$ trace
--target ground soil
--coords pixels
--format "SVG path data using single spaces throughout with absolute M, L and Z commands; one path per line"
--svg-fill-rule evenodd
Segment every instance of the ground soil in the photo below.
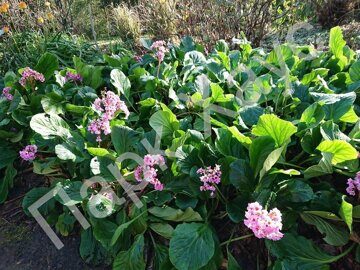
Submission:
M 58 250 L 39 226 L 34 219 L 27 217 L 22 210 L 21 203 L 23 197 L 27 191 L 33 187 L 44 185 L 44 179 L 30 175 L 24 177 L 18 179 L 14 189 L 12 189 L 7 202 L 0 206 L 0 270 L 28 270 L 39 269 L 64 270 L 109 269 L 106 267 L 94 267 L 86 265 L 82 260 L 79 253 L 80 238 L 79 233 L 75 233 L 67 237 L 60 237 L 65 246 L 60 250 Z

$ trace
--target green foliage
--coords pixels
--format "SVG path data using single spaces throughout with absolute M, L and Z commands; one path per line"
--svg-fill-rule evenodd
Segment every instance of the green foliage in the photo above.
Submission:
M 243 44 L 240 50 L 233 50 L 223 41 L 218 42 L 216 49 L 205 56 L 203 47 L 188 37 L 170 48 L 163 61 L 159 63 L 152 51 L 147 51 L 140 62 L 135 61 L 131 52 L 103 57 L 103 61 L 91 64 L 75 56 L 71 65 L 63 67 L 60 58 L 51 54 L 41 56 L 37 69 L 46 75 L 45 82 L 33 82 L 33 88 L 24 88 L 18 83 L 21 74 L 9 71 L 1 80 L 2 85 L 10 87 L 13 100 L 0 99 L 0 176 L 0 201 L 4 202 L 16 176 L 18 167 L 29 163 L 18 158 L 18 152 L 27 144 L 37 144 L 38 151 L 32 163 L 34 173 L 44 175 L 49 179 L 49 187 L 38 187 L 30 191 L 23 200 L 24 211 L 29 214 L 28 207 L 54 188 L 62 188 L 71 200 L 65 202 L 58 193 L 39 210 L 61 235 L 69 235 L 77 225 L 67 206 L 76 206 L 90 222 L 91 228 L 81 232 L 80 255 L 89 264 L 113 264 L 113 269 L 145 269 L 150 264 L 156 269 L 205 269 L 218 270 L 222 264 L 224 254 L 228 254 L 228 269 L 241 269 L 242 265 L 231 248 L 247 231 L 243 224 L 247 204 L 257 201 L 269 211 L 276 207 L 281 211 L 284 237 L 278 241 L 265 241 L 271 255 L 265 264 L 274 269 L 325 269 L 350 251 L 359 216 L 359 205 L 355 197 L 346 194 L 347 180 L 359 171 L 358 150 L 360 146 L 358 62 L 356 54 L 343 43 L 340 31 L 336 28 L 331 31 L 330 51 L 317 51 L 309 46 L 292 48 L 288 45 L 282 45 L 268 54 Z M 139 163 L 148 154 L 162 154 L 166 163 L 155 167 L 157 178 L 164 187 L 154 189 L 154 185 L 139 186 Z M 115 92 L 117 105 L 126 105 L 131 113 L 126 120 L 120 110 L 104 116 L 105 108 L 99 102 L 105 91 Z M 222 173 L 219 184 L 211 183 L 212 191 L 204 191 L 200 168 L 213 168 L 218 164 Z M 90 127 L 93 123 L 107 124 L 100 132 L 100 141 Z M 80 194 L 84 179 L 102 179 L 101 184 L 86 182 L 87 191 Z M 67 72 L 81 75 L 84 80 L 74 81 L 65 79 Z M 333 255 L 328 254 L 317 246 L 335 246 Z M 260 251 L 249 245 L 254 265 Z M 220 245 L 217 234 L 225 224 L 227 229 L 220 237 L 226 242 Z M 315 229 L 323 236 L 310 240 L 301 235 L 312 236 Z M 317 58 L 305 57 L 299 52 L 314 52 Z M 129 199 L 141 195 L 141 207 Z M 252 70 L 256 78 L 251 78 L 245 69 Z M 119 183 L 113 170 L 124 178 Z M 123 156 L 127 160 L 116 160 Z M 339 246 L 344 253 L 337 252 Z
M 171 239 L 170 244 L 169 252 L 171 261 L 177 269 L 183 270 L 188 269 L 188 270 L 199 269 L 207 264 L 213 256 L 215 251 L 215 244 L 212 231 L 206 224 L 191 223 L 187 224 L 178 225 L 175 230 Z M 196 253 L 197 256 L 192 256 Z

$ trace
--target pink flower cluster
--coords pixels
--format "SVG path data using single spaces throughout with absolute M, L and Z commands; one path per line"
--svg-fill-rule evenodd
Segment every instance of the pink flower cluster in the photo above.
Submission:
M 81 82 L 82 82 L 83 79 L 81 75 L 80 74 L 76 74 L 69 71 L 67 71 L 65 77 L 66 81 Z
M 149 154 L 144 157 L 144 164 L 141 166 L 139 166 L 135 169 L 134 174 L 136 180 L 140 182 L 142 181 L 146 181 L 153 185 L 155 190 L 162 191 L 164 187 L 164 185 L 158 180 L 157 175 L 157 169 L 153 168 L 157 165 L 160 166 L 164 166 L 165 164 L 165 160 L 163 156 L 159 155 L 149 155 Z
M 116 113 L 120 111 L 121 111 L 125 114 L 125 118 L 127 118 L 130 114 L 128 109 L 124 101 L 120 100 L 119 96 L 115 94 L 115 93 L 111 91 L 107 91 L 103 97 L 101 98 L 97 98 L 93 104 L 93 108 L 99 112 L 103 113 L 106 117 L 110 119 L 114 118 Z
M 45 79 L 44 75 L 28 67 L 26 67 L 23 71 L 21 75 L 22 76 L 19 82 L 24 88 L 26 86 L 27 82 L 33 83 L 36 81 L 44 82 L 45 80 Z
M 37 151 L 37 146 L 35 145 L 27 145 L 23 150 L 19 151 L 20 156 L 23 160 L 27 161 L 31 161 L 35 159 Z
M 347 193 L 352 196 L 355 196 L 356 192 L 356 191 L 360 192 L 360 173 L 359 171 L 356 175 L 355 179 L 351 179 L 351 178 L 347 180 L 348 187 L 346 189 Z
M 166 47 L 166 42 L 162 40 L 158 41 L 156 41 L 151 45 L 150 49 L 155 51 L 155 54 L 159 62 L 162 62 L 164 60 L 165 54 L 169 50 Z
M 101 135 L 103 131 L 104 135 L 107 135 L 111 133 L 110 122 L 108 119 L 104 119 L 103 115 L 101 118 L 96 119 L 92 120 L 88 126 L 88 131 L 93 134 L 97 135 L 96 141 L 98 142 L 102 142 Z
M 4 89 L 3 87 L 2 94 L 6 99 L 10 101 L 13 100 L 13 96 L 11 93 L 10 95 L 11 87 L 5 87 Z
M 220 169 L 220 165 L 216 164 L 214 168 L 209 167 L 205 168 L 201 168 L 197 170 L 197 173 L 203 175 L 201 176 L 200 177 L 200 181 L 204 183 L 203 184 L 200 188 L 201 191 L 211 191 L 211 196 L 213 196 L 216 189 L 215 185 L 219 184 L 221 180 L 221 177 L 222 173 Z
M 244 223 L 247 227 L 251 229 L 257 238 L 266 238 L 270 240 L 276 241 L 282 239 L 283 235 L 280 231 L 282 228 L 282 215 L 280 211 L 276 208 L 272 209 L 269 213 L 267 210 L 263 210 L 262 206 L 257 202 L 249 203 L 245 214 L 245 218 Z
M 101 135 L 102 131 L 105 135 L 111 134 L 110 122 L 116 115 L 117 112 L 121 111 L 125 114 L 125 118 L 129 118 L 128 117 L 130 113 L 126 105 L 115 93 L 111 91 L 107 91 L 102 98 L 97 98 L 93 104 L 93 108 L 100 114 L 99 118 L 91 121 L 88 127 L 89 132 L 97 135 L 97 141 L 101 143 Z

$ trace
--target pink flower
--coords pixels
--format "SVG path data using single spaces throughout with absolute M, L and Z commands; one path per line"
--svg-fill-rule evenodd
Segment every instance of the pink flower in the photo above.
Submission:
M 135 179 L 139 182 L 144 181 L 148 182 L 153 185 L 155 190 L 162 191 L 164 187 L 164 185 L 158 180 L 157 169 L 154 168 L 155 165 L 161 166 L 165 165 L 165 160 L 163 156 L 159 155 L 146 155 L 144 158 L 144 164 L 139 166 L 135 169 L 134 174 Z
M 31 161 L 35 159 L 37 151 L 37 146 L 35 145 L 27 145 L 23 150 L 19 151 L 20 156 L 23 160 L 27 161 Z
M 125 114 L 125 118 L 128 118 L 129 114 L 130 114 L 128 109 L 126 105 L 115 93 L 111 91 L 107 91 L 103 96 L 102 98 L 97 98 L 94 103 L 93 108 L 99 112 L 104 112 L 110 120 L 114 118 L 116 113 L 120 111 L 121 111 Z
M 100 112 L 103 112 L 104 110 L 102 107 L 102 99 L 100 98 L 96 98 L 96 99 L 93 104 L 94 109 Z
M 158 180 L 156 180 L 155 182 L 154 180 L 153 186 L 154 184 L 154 189 L 160 191 L 162 191 L 164 189 L 164 185 Z
M 166 42 L 163 40 L 159 40 L 154 42 L 153 43 L 150 48 L 150 49 L 155 50 L 162 47 L 166 46 Z
M 97 135 L 97 137 L 96 141 L 101 142 L 101 134 L 104 133 L 104 135 L 107 135 L 111 133 L 110 121 L 105 117 L 104 116 L 97 119 L 93 120 L 92 120 L 88 126 L 88 131 L 93 134 Z
M 34 83 L 37 81 L 44 82 L 45 80 L 45 79 L 44 75 L 28 67 L 26 67 L 23 71 L 21 75 L 22 76 L 19 82 L 24 88 L 26 86 L 27 82 Z
M 144 160 L 144 164 L 148 166 L 153 166 L 155 165 L 155 161 L 152 156 L 153 155 L 149 155 L 149 154 L 145 156 L 143 162 Z
M 348 186 L 346 189 L 347 193 L 352 196 L 354 196 L 356 195 L 356 191 L 360 192 L 360 172 L 357 172 L 355 179 L 353 179 L 349 178 L 347 182 Z
M 102 97 L 103 98 L 98 98 L 94 101 L 93 106 L 94 110 L 95 110 L 99 113 L 100 117 L 94 120 L 92 120 L 88 126 L 88 131 L 93 134 L 97 134 L 97 141 L 101 143 L 101 135 L 103 132 L 106 136 L 111 133 L 110 121 L 115 118 L 116 114 L 121 111 L 125 114 L 125 118 L 129 118 L 128 117 L 130 113 L 126 105 L 115 93 L 111 91 L 107 91 Z
M 198 169 L 197 173 L 203 175 L 201 176 L 200 177 L 200 181 L 204 183 L 203 184 L 200 188 L 201 191 L 211 191 L 211 196 L 213 196 L 215 191 L 216 191 L 216 185 L 220 183 L 222 173 L 220 169 L 220 165 L 216 165 L 214 166 L 216 167 L 212 168 L 210 166 L 206 168 L 202 168 Z
M 143 169 L 143 179 L 148 182 L 152 182 L 153 180 L 157 178 L 157 170 L 153 167 L 149 166 L 145 166 Z
M 13 100 L 13 96 L 11 93 L 10 95 L 11 87 L 5 87 L 4 89 L 3 87 L 2 94 L 6 99 L 10 101 Z
M 163 156 L 161 155 L 149 155 L 149 154 L 144 157 L 144 164 L 148 166 L 152 166 L 157 165 L 161 166 L 165 165 L 165 161 Z
M 155 53 L 155 54 L 159 62 L 162 62 L 164 59 L 165 55 L 165 51 L 164 50 L 160 50 Z
M 134 174 L 134 176 L 137 181 L 140 182 L 142 181 L 143 167 L 144 166 L 139 166 L 135 169 Z
M 65 77 L 66 81 L 81 82 L 82 82 L 83 79 L 81 75 L 80 74 L 76 74 L 69 71 L 67 71 Z
M 155 55 L 160 63 L 161 62 L 164 60 L 165 54 L 169 50 L 166 47 L 166 42 L 162 40 L 158 41 L 156 41 L 151 45 L 150 49 L 154 51 L 155 51 Z
M 276 208 L 272 209 L 269 213 L 267 210 L 263 210 L 262 206 L 257 202 L 249 203 L 247 209 L 245 213 L 245 218 L 244 223 L 247 227 L 253 231 L 254 235 L 258 238 L 266 238 L 275 241 L 280 240 L 284 235 L 280 232 L 282 228 L 282 215 L 280 211 Z

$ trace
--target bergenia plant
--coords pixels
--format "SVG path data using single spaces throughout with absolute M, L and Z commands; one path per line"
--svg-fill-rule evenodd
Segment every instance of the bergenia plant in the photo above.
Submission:
M 41 58 L 34 69 L 26 68 L 19 73 L 9 71 L 0 81 L 2 91 L 0 101 L 0 161 L 1 179 L 0 202 L 5 202 L 13 182 L 22 171 L 31 171 L 45 179 L 43 187 L 35 186 L 23 199 L 25 214 L 32 215 L 32 205 L 46 194 L 54 194 L 50 201 L 42 202 L 39 212 L 57 234 L 81 233 L 80 255 L 87 263 L 101 265 L 113 264 L 113 269 L 159 270 L 164 269 L 192 270 L 247 269 L 355 269 L 359 249 L 359 178 L 360 123 L 359 118 L 360 58 L 344 41 L 340 28 L 336 27 L 330 30 L 329 49 L 324 51 L 317 50 L 311 45 L 297 46 L 285 43 L 268 52 L 252 48 L 248 41 L 230 46 L 221 39 L 206 56 L 204 46 L 187 37 L 169 50 L 164 41 L 155 41 L 141 60 L 133 58 L 136 52 L 124 50 L 118 55 L 104 55 L 103 60 L 89 65 L 76 56 L 72 66 L 61 66 L 56 56 L 48 53 Z

